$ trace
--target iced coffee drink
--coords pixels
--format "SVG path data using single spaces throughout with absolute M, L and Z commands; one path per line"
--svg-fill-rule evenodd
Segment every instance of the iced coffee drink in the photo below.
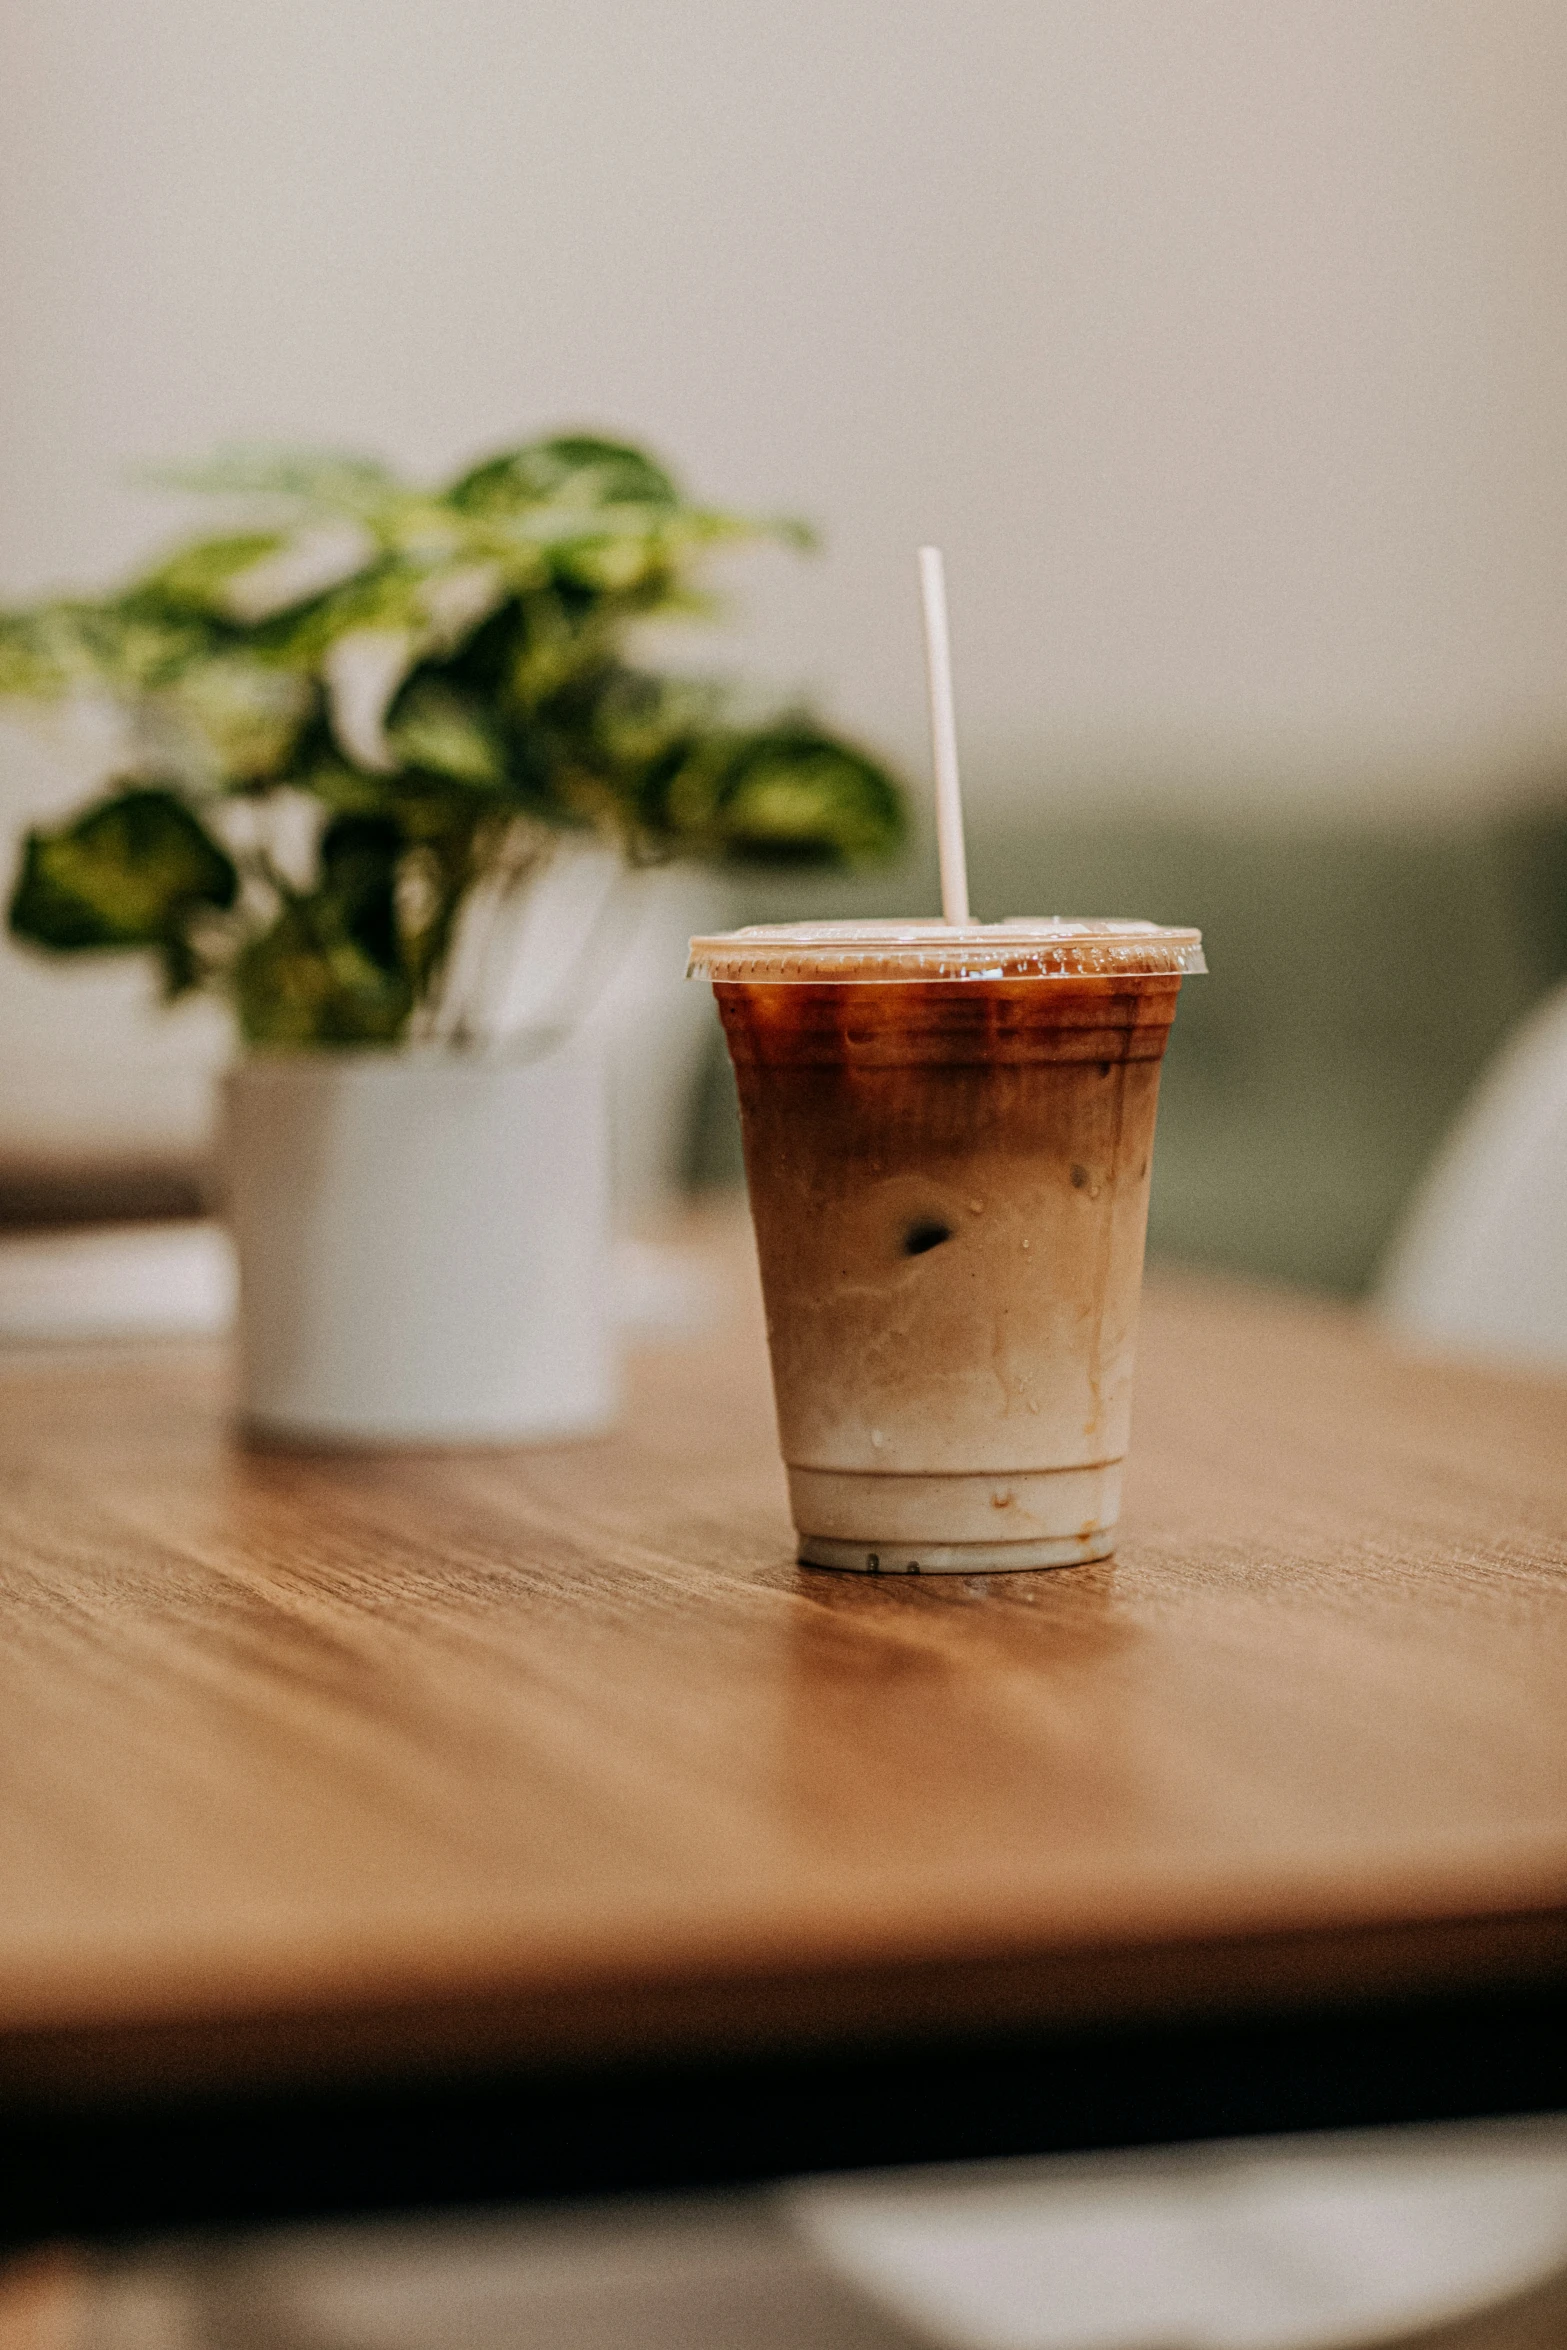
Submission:
M 781 1444 L 803 1561 L 875 1572 L 983 1572 L 1084 1562 L 1113 1550 L 1128 1422 L 1160 1067 L 1183 975 L 1204 970 L 1199 933 L 1135 922 L 1051 920 L 954 927 L 939 923 L 789 925 L 692 941 L 692 971 L 712 978 L 738 1080 L 749 1190 L 761 1265 Z

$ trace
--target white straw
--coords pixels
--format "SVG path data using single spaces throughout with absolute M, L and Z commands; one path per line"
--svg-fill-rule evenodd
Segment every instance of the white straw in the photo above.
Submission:
M 938 848 L 944 920 L 951 924 L 965 925 L 970 922 L 965 846 L 957 752 L 943 558 L 939 548 L 924 545 L 919 551 L 936 794 Z

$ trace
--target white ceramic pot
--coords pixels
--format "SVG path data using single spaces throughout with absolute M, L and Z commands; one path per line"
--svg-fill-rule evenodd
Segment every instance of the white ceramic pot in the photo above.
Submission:
M 225 1078 L 224 1158 L 229 1217 L 240 1265 L 243 1413 L 257 1432 L 313 1443 L 496 1442 L 583 1435 L 606 1426 L 616 1406 L 616 1359 L 608 1289 L 609 1155 L 602 1056 L 582 1040 L 481 1055 L 442 1050 L 313 1052 L 250 1056 Z

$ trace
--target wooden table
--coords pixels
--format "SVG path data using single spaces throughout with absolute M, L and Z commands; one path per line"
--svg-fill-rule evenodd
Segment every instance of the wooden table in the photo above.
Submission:
M 224 1353 L 192 1346 L 0 1359 L 0 2133 L 19 2155 L 10 2201 L 20 2231 L 738 2175 L 824 2164 L 1567 2101 L 1560 2043 L 1543 2036 L 1567 1969 L 1567 1387 L 1398 1361 L 1354 1310 L 1185 1276 L 1150 1281 L 1124 1546 L 1114 1562 L 1009 1578 L 875 1581 L 799 1569 L 791 1555 L 748 1235 L 731 1217 L 699 1244 L 723 1275 L 722 1327 L 639 1355 L 620 1434 L 551 1450 L 305 1457 L 243 1450 L 231 1434 Z

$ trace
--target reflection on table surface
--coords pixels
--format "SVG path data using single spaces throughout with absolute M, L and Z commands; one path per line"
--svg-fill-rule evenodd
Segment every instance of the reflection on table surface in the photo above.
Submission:
M 155 2245 L 80 2260 L 63 2249 L 16 2268 L 0 2286 L 0 2350 L 920 2350 L 1343 2350 L 1379 2342 L 1429 2350 L 1558 2350 L 1567 2339 L 1567 2116 L 797 2182 L 775 2190 L 520 2213 L 368 2221 Z

